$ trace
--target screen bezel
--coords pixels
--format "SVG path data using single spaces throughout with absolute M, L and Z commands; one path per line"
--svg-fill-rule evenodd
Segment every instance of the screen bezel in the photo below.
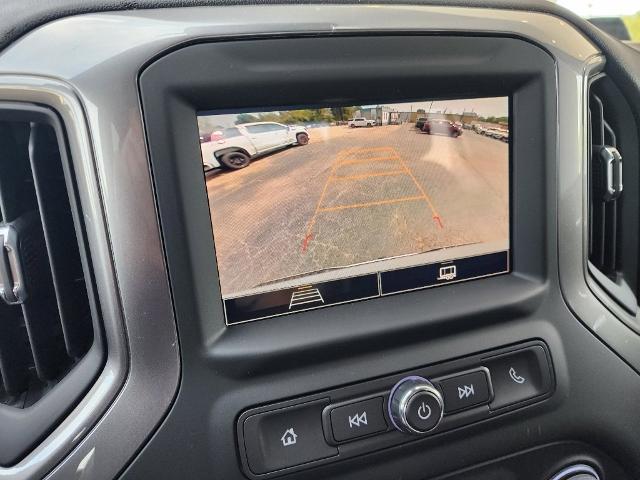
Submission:
M 508 274 L 511 270 L 510 264 L 512 247 L 511 240 L 511 193 L 512 153 L 511 146 L 512 140 L 510 137 L 507 150 L 508 214 L 509 212 L 507 238 L 508 246 L 507 250 L 498 250 L 477 255 L 470 255 L 456 256 L 438 261 L 427 263 L 416 262 L 403 267 L 384 268 L 366 274 L 341 276 L 328 280 L 313 282 L 313 286 L 321 286 L 337 280 L 351 280 L 372 275 L 377 275 L 378 289 L 378 295 L 366 295 L 356 298 L 297 309 L 239 320 L 230 320 L 227 303 L 233 300 L 275 293 L 282 293 L 295 290 L 296 286 L 286 287 L 277 287 L 254 294 L 236 295 L 221 295 L 222 299 L 225 324 L 230 326 L 313 310 L 327 308 L 339 305 L 369 300 L 391 295 L 397 295 L 413 291 L 443 287 L 452 284 L 479 280 L 492 276 Z M 394 272 L 405 270 L 408 275 L 410 268 L 428 267 L 450 262 L 463 261 L 494 254 L 505 254 L 506 260 L 506 269 L 443 283 L 418 286 L 395 291 L 383 292 L 380 286 L 380 275 L 389 272 Z M 291 111 L 301 109 L 344 107 L 351 106 L 343 104 L 314 104 L 312 105 L 290 105 L 274 107 L 259 106 L 237 110 L 219 110 L 196 111 L 196 118 L 232 114 L 284 111 Z M 373 102 L 378 105 L 391 104 L 405 104 L 419 102 L 430 102 L 432 98 L 395 99 Z M 512 98 L 510 94 L 504 94 L 492 98 L 505 98 L 507 105 L 508 128 L 510 132 L 512 116 Z M 462 97 L 438 98 L 438 101 L 465 100 L 471 101 L 489 98 L 490 97 Z M 212 234 L 215 246 L 216 230 L 212 222 Z M 301 280 L 313 276 L 315 271 L 301 276 Z M 219 260 L 216 254 L 216 270 Z M 209 200 L 210 211 L 214 208 Z M 208 179 L 205 173 L 205 186 Z M 472 134 L 468 130 L 464 134 Z M 208 190 L 208 199 L 211 194 Z M 220 282 L 218 287 L 222 290 Z
M 551 93 L 555 84 L 553 61 L 544 51 L 524 41 L 506 37 L 464 36 L 438 36 L 390 33 L 383 35 L 347 35 L 228 39 L 224 41 L 189 45 L 166 55 L 146 69 L 140 77 L 142 101 L 156 195 L 176 309 L 200 326 L 203 342 L 214 352 L 238 351 L 237 366 L 277 351 L 280 357 L 305 346 L 311 352 L 340 339 L 344 341 L 377 332 L 387 334 L 412 328 L 427 329 L 444 321 L 463 322 L 483 311 L 507 318 L 520 309 L 516 305 L 525 298 L 540 295 L 546 272 L 545 256 L 547 237 L 546 215 L 550 215 L 544 180 L 547 160 L 553 156 L 555 101 Z M 411 89 L 438 92 L 437 98 L 510 96 L 511 220 L 511 273 L 444 288 L 428 289 L 278 317 L 266 322 L 251 322 L 240 329 L 228 328 L 224 319 L 205 184 L 202 172 L 196 115 L 197 111 L 250 109 L 259 104 L 266 108 L 288 105 L 366 102 L 381 98 L 380 90 L 393 75 L 396 89 L 405 93 L 397 99 L 424 98 L 424 94 L 406 95 Z M 346 49 L 366 52 L 358 65 L 345 65 Z M 270 74 L 259 82 L 248 74 L 257 60 Z M 325 93 L 317 102 L 309 101 L 309 91 Z M 278 54 L 278 48 L 286 48 L 291 53 L 286 59 Z M 358 79 L 368 78 L 367 95 Z M 218 68 L 232 60 L 234 69 Z M 394 311 L 393 322 L 382 312 Z M 189 70 L 190 76 L 179 76 L 175 72 Z M 343 52 L 336 56 L 336 41 Z M 424 49 L 413 48 L 418 40 Z M 376 68 L 383 62 L 389 70 Z M 331 84 L 334 90 L 317 86 Z M 289 72 L 283 82 L 282 71 Z M 313 338 L 304 333 L 313 330 Z M 273 42 L 283 43 L 274 49 Z M 467 300 L 459 303 L 460 294 Z

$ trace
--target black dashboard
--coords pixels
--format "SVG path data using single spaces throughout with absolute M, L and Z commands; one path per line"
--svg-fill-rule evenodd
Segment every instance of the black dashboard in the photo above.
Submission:
M 266 4 L 121 6 L 72 5 L 63 13 L 14 9 L 22 25 L 43 24 L 30 32 L 4 28 L 4 49 L 0 53 L 0 142 L 8 158 L 0 164 L 0 236 L 5 247 L 0 263 L 0 315 L 7 317 L 0 343 L 0 477 L 12 478 L 429 479 L 630 479 L 639 477 L 636 401 L 640 396 L 640 363 L 638 258 L 640 54 L 583 21 L 546 3 L 473 2 Z

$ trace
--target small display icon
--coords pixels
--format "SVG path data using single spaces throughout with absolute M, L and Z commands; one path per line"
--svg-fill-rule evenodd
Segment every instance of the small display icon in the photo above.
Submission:
M 457 275 L 457 269 L 455 265 L 448 265 L 450 266 L 446 266 L 440 267 L 439 271 L 439 275 L 437 279 L 438 280 L 445 280 L 449 281 L 455 279 Z

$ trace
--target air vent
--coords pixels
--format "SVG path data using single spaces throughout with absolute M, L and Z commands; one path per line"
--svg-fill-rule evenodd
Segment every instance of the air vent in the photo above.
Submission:
M 76 368 L 94 345 L 96 309 L 88 287 L 91 283 L 88 262 L 83 246 L 84 238 L 62 127 L 55 113 L 38 106 L 0 106 L 0 416 L 0 466 L 15 460 L 71 408 L 88 383 L 86 367 L 79 382 L 75 380 Z M 9 431 L 21 433 L 7 443 Z M 96 369 L 92 367 L 89 376 L 93 378 Z M 67 391 L 60 391 L 63 383 L 67 385 Z
M 590 83 L 589 102 L 589 150 L 590 168 L 589 195 L 589 270 L 592 276 L 609 295 L 630 314 L 636 315 L 637 307 L 638 252 L 637 239 L 639 225 L 637 216 L 638 206 L 638 143 L 635 121 L 627 103 L 621 93 L 606 75 L 599 75 Z

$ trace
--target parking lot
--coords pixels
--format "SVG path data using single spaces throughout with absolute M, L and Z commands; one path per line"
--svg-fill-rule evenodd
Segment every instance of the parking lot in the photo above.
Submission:
M 223 295 L 235 295 L 299 275 L 387 258 L 458 246 L 508 239 L 508 144 L 467 131 L 459 138 L 419 133 L 411 124 L 367 128 L 323 127 L 310 130 L 311 141 L 308 145 L 289 148 L 255 161 L 245 169 L 234 171 L 217 171 L 207 176 L 207 184 Z

